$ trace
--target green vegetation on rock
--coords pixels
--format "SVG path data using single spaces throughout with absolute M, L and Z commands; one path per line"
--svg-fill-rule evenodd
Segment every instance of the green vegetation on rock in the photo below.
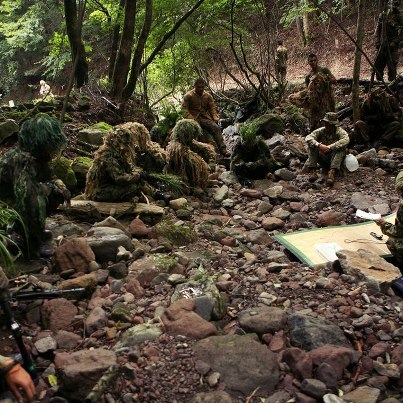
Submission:
M 185 245 L 196 241 L 197 236 L 193 229 L 186 226 L 179 226 L 175 225 L 172 221 L 168 220 L 163 220 L 155 226 L 155 230 L 158 235 L 169 240 L 172 244 L 179 245 Z

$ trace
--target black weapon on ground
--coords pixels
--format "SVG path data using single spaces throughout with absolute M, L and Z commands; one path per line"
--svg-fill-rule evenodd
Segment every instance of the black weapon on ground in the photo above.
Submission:
M 51 299 L 63 297 L 69 298 L 81 296 L 85 292 L 85 288 L 77 288 L 65 290 L 55 290 L 33 291 L 19 291 L 13 294 L 12 295 L 8 289 L 4 288 L 0 290 L 0 306 L 6 319 L 6 325 L 11 331 L 19 349 L 22 359 L 23 366 L 35 382 L 38 379 L 32 359 L 23 341 L 21 328 L 19 324 L 15 319 L 10 304 L 10 300 L 26 300 L 47 299 Z
M 20 291 L 12 295 L 12 298 L 16 300 L 29 300 L 44 299 L 67 298 L 72 298 L 77 297 L 81 295 L 85 292 L 85 288 L 72 288 L 74 289 L 62 290 L 58 290 L 24 291 Z
M 27 350 L 22 338 L 22 333 L 21 328 L 19 324 L 15 319 L 10 306 L 11 295 L 8 289 L 0 289 L 0 305 L 4 313 L 6 319 L 7 325 L 11 331 L 19 349 L 23 362 L 23 366 L 30 375 L 35 382 L 37 380 L 37 376 L 33 362 L 31 356 Z

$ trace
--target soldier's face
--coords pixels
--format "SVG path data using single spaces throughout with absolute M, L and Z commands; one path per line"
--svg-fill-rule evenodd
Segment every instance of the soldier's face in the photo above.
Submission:
M 308 58 L 308 63 L 312 69 L 315 69 L 318 65 L 318 61 L 316 57 L 312 57 Z
M 198 95 L 202 95 L 204 91 L 205 86 L 203 85 L 205 84 L 199 83 L 195 85 L 195 91 Z

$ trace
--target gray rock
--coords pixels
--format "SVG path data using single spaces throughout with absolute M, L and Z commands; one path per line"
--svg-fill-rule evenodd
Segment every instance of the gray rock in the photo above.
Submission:
M 87 334 L 91 335 L 93 332 L 106 326 L 108 320 L 106 312 L 100 307 L 95 307 L 90 313 L 86 319 L 85 322 L 85 326 Z
M 99 128 L 88 127 L 81 130 L 77 133 L 77 138 L 80 140 L 90 144 L 93 145 L 99 146 L 103 144 L 103 139 L 107 132 L 106 130 L 103 130 Z
M 227 185 L 233 185 L 237 183 L 238 181 L 238 179 L 236 175 L 232 172 L 228 171 L 224 171 L 219 177 L 219 179 Z
M 315 379 L 304 379 L 301 384 L 301 390 L 308 395 L 318 399 L 322 398 L 322 397 L 326 392 L 327 387 L 324 383 L 319 380 Z
M 286 314 L 282 309 L 264 305 L 247 309 L 239 313 L 238 318 L 240 326 L 247 331 L 256 333 L 260 335 L 267 333 L 273 334 L 278 331 L 283 329 L 286 323 Z
M 118 228 L 106 227 L 93 227 L 87 234 L 87 239 L 90 246 L 95 254 L 97 261 L 100 262 L 115 261 L 119 245 L 122 246 L 127 250 L 132 251 L 133 247 L 130 236 L 125 235 L 127 234 Z
M 194 346 L 194 350 L 196 358 L 207 363 L 212 370 L 220 373 L 222 381 L 230 393 L 243 393 L 246 397 L 257 389 L 256 396 L 263 396 L 273 391 L 278 382 L 279 376 L 279 371 L 276 356 L 258 341 L 249 336 L 225 335 L 227 336 L 214 336 L 206 338 L 198 342 Z
M 318 347 L 329 344 L 337 346 L 347 347 L 351 348 L 351 345 L 341 329 L 334 323 L 323 319 L 297 314 L 293 314 L 288 319 L 289 336 L 291 345 L 310 351 Z
M 213 198 L 216 203 L 220 203 L 225 199 L 229 196 L 228 195 L 229 189 L 227 185 L 224 185 L 220 187 L 222 188 L 217 189 L 215 193 Z
M 49 336 L 41 338 L 34 343 L 35 347 L 41 355 L 42 354 L 56 350 L 57 346 L 56 340 L 52 337 L 50 336 Z

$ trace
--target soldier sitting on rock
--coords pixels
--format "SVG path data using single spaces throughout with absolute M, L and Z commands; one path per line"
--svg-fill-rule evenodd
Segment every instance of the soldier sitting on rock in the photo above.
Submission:
M 329 169 L 327 177 L 327 185 L 332 186 L 335 180 L 336 172 L 340 171 L 341 165 L 346 154 L 346 148 L 349 143 L 349 136 L 347 132 L 338 126 L 339 123 L 337 113 L 333 112 L 328 112 L 322 120 L 324 122 L 325 126 L 315 130 L 305 138 L 308 147 L 309 159 L 301 172 L 306 173 L 316 171 L 318 163 L 326 170 Z
M 177 122 L 173 130 L 172 138 L 167 147 L 168 160 L 166 170 L 166 172 L 180 176 L 187 184 L 194 188 L 200 188 L 196 192 L 201 189 L 205 189 L 207 186 L 209 170 L 215 170 L 215 164 L 216 154 L 212 145 L 200 142 L 196 140 L 202 136 L 202 130 L 199 124 L 191 119 L 184 119 Z
M 57 208 L 62 202 L 70 200 L 70 193 L 62 181 L 54 177 L 50 165 L 51 159 L 59 153 L 66 142 L 66 137 L 59 122 L 50 116 L 41 113 L 24 122 L 18 135 L 18 147 L 9 151 L 0 161 L 0 199 L 17 211 L 20 215 L 28 232 L 28 242 L 33 254 L 41 253 L 40 247 L 49 236 L 44 230 L 46 216 Z
M 376 143 L 382 145 L 394 145 L 399 146 L 403 145 L 403 133 L 400 133 L 402 113 L 397 99 L 382 88 L 378 87 L 371 90 L 367 95 L 363 103 L 361 114 L 362 120 L 358 120 L 354 126 L 354 143 L 360 144 Z
M 105 136 L 104 144 L 97 151 L 93 162 L 88 172 L 85 193 L 90 200 L 116 202 L 129 201 L 135 196 L 139 196 L 142 192 L 153 193 L 153 189 L 147 182 L 148 173 L 161 173 L 166 163 L 166 153 L 158 144 L 151 141 L 149 132 L 142 124 L 130 122 L 117 126 Z
M 250 182 L 249 179 L 261 179 L 265 178 L 268 172 L 278 167 L 279 164 L 272 158 L 269 148 L 261 136 L 257 136 L 257 127 L 254 123 L 253 124 L 245 125 L 240 128 L 240 136 L 237 143 L 235 145 L 231 158 L 230 170 L 234 172 L 238 177 L 239 181 L 244 185 L 250 186 Z
M 389 237 L 386 243 L 388 248 L 396 260 L 401 269 L 403 266 L 403 170 L 397 175 L 395 183 L 395 187 L 400 199 L 399 207 L 396 214 L 395 224 L 390 223 L 382 219 L 376 221 L 376 223 L 380 228 L 383 234 Z

